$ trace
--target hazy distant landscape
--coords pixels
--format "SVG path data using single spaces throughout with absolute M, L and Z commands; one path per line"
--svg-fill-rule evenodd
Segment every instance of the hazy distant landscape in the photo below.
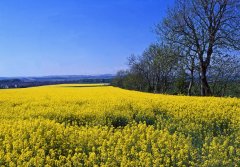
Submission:
M 115 75 L 109 74 L 105 74 L 101 75 L 74 75 L 52 76 L 32 77 L 0 77 L 0 88 L 4 89 L 11 88 L 23 88 L 36 86 L 49 85 L 57 84 L 76 83 L 111 83 Z

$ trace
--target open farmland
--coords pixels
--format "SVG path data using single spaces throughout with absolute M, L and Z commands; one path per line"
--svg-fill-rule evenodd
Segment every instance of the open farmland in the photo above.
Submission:
M 103 85 L 56 85 L 31 88 L 0 90 L 0 166 L 98 166 L 219 166 L 240 166 L 240 99 L 234 98 L 194 97 L 162 95 L 130 91 Z

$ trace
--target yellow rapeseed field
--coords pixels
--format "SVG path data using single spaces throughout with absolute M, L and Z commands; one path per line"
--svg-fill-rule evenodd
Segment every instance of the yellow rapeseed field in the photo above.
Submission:
M 234 98 L 194 97 L 162 95 L 130 91 L 103 85 L 56 85 L 31 88 L 0 90 L 0 166 L 97 166 L 115 167 L 120 166 L 150 166 L 214 166 L 218 167 L 222 166 L 233 167 L 240 166 L 240 99 Z

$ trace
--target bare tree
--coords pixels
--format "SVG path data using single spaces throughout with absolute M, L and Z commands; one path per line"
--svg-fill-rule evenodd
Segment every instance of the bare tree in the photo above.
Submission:
M 240 50 L 240 9 L 239 11 L 240 4 L 240 0 L 177 0 L 176 4 L 173 8 L 169 10 L 167 17 L 164 19 L 162 23 L 157 26 L 157 33 L 165 40 L 174 44 L 176 44 L 182 47 L 187 47 L 191 46 L 191 52 L 195 52 L 197 55 L 200 72 L 201 86 L 201 95 L 212 95 L 212 92 L 208 82 L 207 76 L 208 68 L 211 62 L 212 57 L 215 52 L 221 51 L 223 52 L 235 50 Z
M 209 68 L 209 76 L 211 77 L 212 87 L 213 94 L 219 96 L 225 96 L 226 94 L 227 89 L 229 86 L 229 85 L 233 84 L 240 79 L 240 57 L 235 55 L 228 55 L 230 54 L 221 55 L 221 53 L 217 54 L 219 55 L 214 55 L 213 60 Z
M 173 77 L 175 68 L 176 68 L 178 61 L 178 53 L 174 50 L 168 46 L 156 44 L 152 44 L 144 51 L 142 55 L 138 56 L 133 55 L 129 58 L 129 62 L 130 72 L 132 74 L 141 76 L 143 79 L 144 84 L 142 85 L 147 85 L 147 91 L 150 92 L 161 92 L 165 93 L 168 90 L 170 81 Z
M 196 70 L 196 53 L 195 53 L 191 51 L 191 47 L 188 47 L 186 51 L 185 51 L 183 56 L 185 59 L 184 58 L 185 62 L 186 68 L 189 72 L 190 83 L 189 81 L 189 83 L 187 92 L 190 97 L 192 94 L 192 89 L 195 83 L 194 80 L 195 76 L 194 78 L 194 74 Z
M 129 72 L 132 74 L 139 76 L 141 76 L 142 83 L 143 82 L 144 82 L 147 88 L 148 93 L 153 91 L 153 86 L 152 79 L 151 74 L 152 76 L 152 69 L 149 60 L 145 59 L 142 55 L 140 56 L 136 56 L 133 54 L 129 57 L 128 62 L 128 64 L 130 68 Z

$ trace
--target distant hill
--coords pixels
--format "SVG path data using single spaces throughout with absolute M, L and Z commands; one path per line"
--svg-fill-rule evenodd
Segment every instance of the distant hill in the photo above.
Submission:
M 26 82 L 32 82 L 37 81 L 39 82 L 44 81 L 42 82 L 49 81 L 73 81 L 85 79 L 110 79 L 114 78 L 115 75 L 111 74 L 103 74 L 99 75 L 56 75 L 50 76 L 32 77 L 0 77 L 0 81 L 3 80 L 12 80 L 17 79 Z
M 110 74 L 103 74 L 101 75 L 60 75 L 52 76 L 32 77 L 0 77 L 0 88 L 22 88 L 27 87 L 38 86 L 54 84 L 74 83 L 110 83 L 115 76 L 116 75 Z

